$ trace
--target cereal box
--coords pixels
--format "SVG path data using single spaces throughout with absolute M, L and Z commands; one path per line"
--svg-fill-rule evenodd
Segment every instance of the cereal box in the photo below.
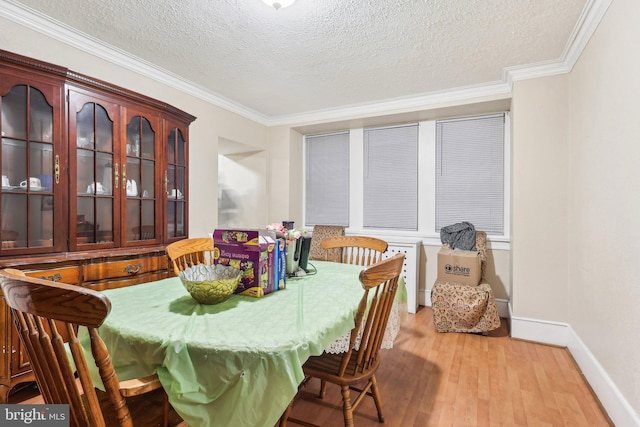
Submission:
M 283 239 L 276 239 L 273 254 L 274 263 L 273 274 L 273 278 L 274 282 L 275 290 L 281 290 L 286 288 L 286 241 Z
M 243 275 L 235 293 L 258 297 L 275 291 L 275 284 L 272 278 L 270 281 L 269 254 L 273 257 L 273 252 L 275 248 L 275 242 L 266 236 L 260 236 L 257 230 L 214 230 L 214 259 L 215 264 L 229 265 L 242 271 Z

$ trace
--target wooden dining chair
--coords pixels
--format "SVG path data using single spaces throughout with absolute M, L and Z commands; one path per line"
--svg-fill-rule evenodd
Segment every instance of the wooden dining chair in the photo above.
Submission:
M 321 242 L 321 246 L 324 251 L 324 260 L 327 261 L 344 263 L 365 266 L 365 267 L 381 261 L 383 253 L 387 250 L 388 246 L 387 242 L 377 238 L 365 236 L 355 236 L 334 236 L 325 238 Z M 321 394 L 324 394 L 325 382 L 321 381 Z
M 369 266 L 362 270 L 359 277 L 364 289 L 364 293 L 355 316 L 355 325 L 350 334 L 349 350 L 345 353 L 335 354 L 326 352 L 319 356 L 311 356 L 302 367 L 306 378 L 318 378 L 322 381 L 339 385 L 342 393 L 344 426 L 354 426 L 353 413 L 366 396 L 371 396 L 376 406 L 379 422 L 384 422 L 381 404 L 381 399 L 376 381 L 375 374 L 380 364 L 379 352 L 397 289 L 404 262 L 404 254 L 399 254 Z M 304 421 L 296 419 L 289 419 L 291 422 L 304 425 L 313 425 Z M 355 400 L 351 399 L 351 390 L 359 392 Z M 324 390 L 321 389 L 319 398 L 324 396 Z M 365 381 L 364 388 L 358 385 Z
M 69 404 L 70 426 L 108 426 L 107 420 L 113 420 L 120 426 L 134 426 L 125 397 L 138 396 L 162 387 L 156 375 L 122 382 L 118 380 L 107 349 L 97 330 L 112 309 L 109 299 L 101 293 L 90 289 L 27 276 L 21 271 L 13 269 L 0 270 L 0 286 L 8 305 L 11 309 L 20 340 L 25 348 L 33 369 L 40 392 L 46 404 Z M 77 336 L 78 327 L 88 327 L 92 354 L 104 386 L 109 407 L 103 408 L 92 380 L 83 349 Z M 165 395 L 163 414 L 163 424 L 167 425 L 169 405 Z
M 387 242 L 377 238 L 365 236 L 337 236 L 335 237 L 329 237 L 322 240 L 321 245 L 325 252 L 325 260 L 328 261 L 345 263 L 365 266 L 369 266 L 382 260 L 382 254 L 387 250 L 388 246 Z
M 169 244 L 166 248 L 166 252 L 172 263 L 175 275 L 178 275 L 180 271 L 197 264 L 206 263 L 210 262 L 212 252 L 214 248 L 213 239 L 209 237 L 204 238 L 188 238 Z

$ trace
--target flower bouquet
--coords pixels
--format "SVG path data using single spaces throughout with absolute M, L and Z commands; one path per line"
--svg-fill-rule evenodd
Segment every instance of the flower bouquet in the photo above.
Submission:
M 280 223 L 273 223 L 266 226 L 267 230 L 275 231 L 276 235 L 276 238 L 281 238 L 286 240 L 286 271 L 287 275 L 294 275 L 298 269 L 299 256 L 301 247 L 297 243 L 301 236 L 307 233 L 305 229 L 287 229 Z

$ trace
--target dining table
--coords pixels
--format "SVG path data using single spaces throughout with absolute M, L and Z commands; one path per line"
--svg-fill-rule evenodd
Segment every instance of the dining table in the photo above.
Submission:
M 311 356 L 322 354 L 325 350 L 335 352 L 347 350 L 349 332 L 354 326 L 354 316 L 364 291 L 358 277 L 363 266 L 320 261 L 313 261 L 316 273 L 287 279 L 286 288 L 259 298 L 235 294 L 225 301 L 214 305 L 200 304 L 191 297 L 178 277 L 103 291 L 111 302 L 111 312 L 98 331 L 108 349 L 119 380 L 143 377 L 156 372 L 174 410 L 191 426 L 274 426 L 296 393 L 304 377 L 302 365 Z M 399 312 L 403 310 L 404 281 L 388 327 L 385 347 L 390 348 L 399 328 Z

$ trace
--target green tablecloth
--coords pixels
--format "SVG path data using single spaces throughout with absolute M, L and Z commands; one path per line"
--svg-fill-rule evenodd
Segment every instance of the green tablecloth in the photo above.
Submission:
M 99 332 L 108 347 L 120 380 L 145 376 L 157 372 L 172 405 L 190 426 L 273 426 L 296 393 L 298 385 L 303 379 L 302 365 L 310 355 L 318 355 L 335 340 L 354 327 L 353 316 L 363 292 L 358 276 L 363 267 L 351 265 L 314 261 L 318 274 L 287 280 L 287 289 L 259 298 L 235 295 L 225 302 L 217 305 L 200 305 L 189 296 L 178 277 L 104 292 L 111 300 L 112 310 Z

